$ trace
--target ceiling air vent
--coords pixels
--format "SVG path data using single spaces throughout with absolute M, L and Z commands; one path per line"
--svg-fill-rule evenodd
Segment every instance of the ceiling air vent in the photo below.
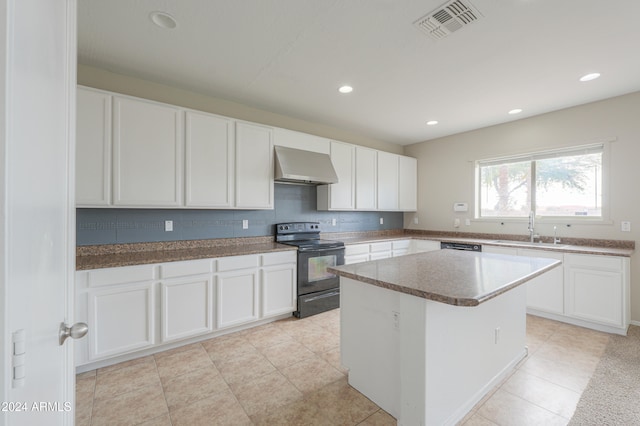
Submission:
M 481 18 L 482 14 L 467 0 L 454 0 L 447 3 L 417 20 L 414 25 L 433 38 L 437 40 L 444 38 Z

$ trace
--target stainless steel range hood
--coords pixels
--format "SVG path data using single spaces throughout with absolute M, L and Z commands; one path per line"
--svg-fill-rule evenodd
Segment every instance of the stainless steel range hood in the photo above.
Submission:
M 339 181 L 329 155 L 315 152 L 302 150 L 281 146 L 275 146 L 275 182 L 321 185 L 336 183 Z

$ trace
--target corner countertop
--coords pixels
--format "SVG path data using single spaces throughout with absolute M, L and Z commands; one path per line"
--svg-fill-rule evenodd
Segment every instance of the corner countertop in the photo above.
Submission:
M 330 268 L 328 270 L 341 276 L 391 290 L 456 306 L 476 306 L 522 284 L 539 275 L 560 265 L 561 261 L 553 259 L 450 250 L 441 250 Z

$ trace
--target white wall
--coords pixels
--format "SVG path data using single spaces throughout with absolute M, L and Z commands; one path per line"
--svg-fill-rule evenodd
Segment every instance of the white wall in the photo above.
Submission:
M 234 102 L 168 86 L 84 65 L 78 63 L 78 84 L 86 86 L 177 105 L 184 107 L 277 127 L 285 128 L 358 145 L 365 146 L 384 151 L 402 154 L 403 146 L 385 141 L 369 138 L 359 134 L 336 128 L 290 117 L 251 107 Z
M 610 221 L 604 224 L 582 225 L 573 223 L 569 229 L 565 222 L 549 223 L 538 223 L 535 230 L 543 236 L 553 235 L 553 225 L 558 225 L 560 237 L 636 240 L 640 237 L 640 117 L 640 91 L 631 94 L 508 123 L 406 146 L 404 154 L 418 158 L 418 213 L 405 213 L 405 228 L 450 231 L 517 234 L 527 235 L 527 221 L 507 222 L 502 226 L 499 221 L 474 221 L 474 160 L 583 144 L 602 138 L 617 138 L 611 143 L 609 196 L 610 206 Z M 631 280 L 632 320 L 640 321 L 640 255 L 636 254 L 631 259 Z M 453 213 L 453 202 L 466 202 L 470 205 L 468 213 Z M 620 232 L 620 223 L 624 220 L 632 221 L 632 232 Z M 462 223 L 458 230 L 453 227 L 454 218 L 460 218 Z M 464 218 L 471 218 L 471 226 L 464 226 Z M 415 225 L 412 220 L 417 216 L 420 224 Z

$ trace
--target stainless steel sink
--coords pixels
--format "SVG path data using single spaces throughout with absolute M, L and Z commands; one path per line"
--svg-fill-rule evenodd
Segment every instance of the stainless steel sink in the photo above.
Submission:
M 494 240 L 490 242 L 497 243 L 508 244 L 521 246 L 536 247 L 553 247 L 560 248 L 566 246 L 566 244 L 559 244 L 540 242 L 519 241 L 509 240 Z

